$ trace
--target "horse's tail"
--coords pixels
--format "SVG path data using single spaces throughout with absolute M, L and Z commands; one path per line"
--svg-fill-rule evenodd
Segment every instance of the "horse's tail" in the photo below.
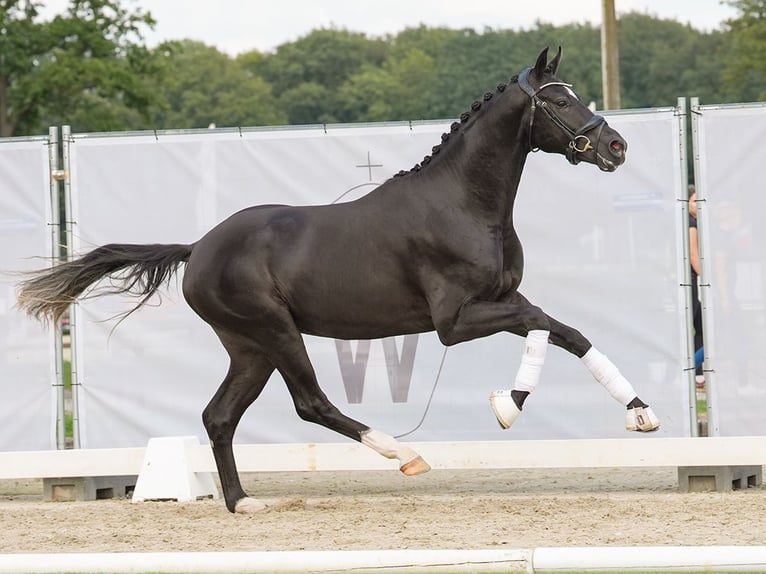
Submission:
M 124 315 L 128 315 L 145 304 L 154 293 L 175 274 L 180 264 L 188 261 L 194 245 L 172 244 L 109 244 L 98 248 L 77 259 L 43 270 L 30 272 L 30 278 L 19 283 L 18 305 L 30 315 L 40 320 L 57 322 L 71 304 L 92 285 L 102 278 L 109 277 L 113 280 L 110 285 L 90 293 L 89 297 L 120 293 L 128 293 L 142 298 L 136 306 Z

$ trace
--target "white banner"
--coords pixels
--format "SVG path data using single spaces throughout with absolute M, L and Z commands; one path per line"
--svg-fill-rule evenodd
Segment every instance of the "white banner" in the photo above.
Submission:
M 669 111 L 613 115 L 608 120 L 629 140 L 628 163 L 614 174 L 600 173 L 593 165 L 569 166 L 563 157 L 539 154 L 529 157 L 516 207 L 517 228 L 525 247 L 526 269 L 522 292 L 551 315 L 579 329 L 616 362 L 663 421 L 661 436 L 689 435 L 687 395 L 682 377 L 683 322 L 679 274 L 681 221 L 677 216 L 677 192 L 680 188 L 678 118 Z M 71 147 L 73 187 L 80 253 L 105 243 L 191 243 L 232 212 L 257 203 L 320 204 L 351 200 L 368 192 L 395 173 L 421 160 L 448 127 L 447 123 L 434 123 L 232 132 L 226 131 L 111 137 L 77 137 Z M 521 357 L 524 341 L 507 333 L 445 349 L 434 333 L 365 342 L 305 338 L 323 390 L 345 414 L 386 432 L 418 441 L 529 438 L 599 438 L 624 436 L 625 409 L 610 398 L 575 357 L 555 348 L 550 349 L 540 386 L 526 404 L 524 415 L 511 431 L 501 431 L 487 403 L 491 390 L 510 387 Z M 226 373 L 229 360 L 211 330 L 185 305 L 178 281 L 163 295 L 161 308 L 144 308 L 115 328 L 109 318 L 133 306 L 135 301 L 116 296 L 83 302 L 78 311 L 83 447 L 141 446 L 152 436 L 191 434 L 205 439 L 200 414 Z M 338 442 L 341 436 L 298 419 L 281 378 L 276 374 L 240 424 L 236 442 Z
M 762 180 L 763 158 L 760 150 L 766 129 L 766 104 L 749 105 L 702 106 L 698 118 L 698 138 L 700 165 L 698 177 L 698 204 L 703 270 L 701 284 L 706 285 L 706 319 L 704 341 L 711 397 L 712 432 L 725 436 L 766 434 L 762 406 L 766 398 L 766 257 L 763 250 L 766 240 L 758 215 L 766 209 Z
M 53 384 L 55 380 L 54 345 L 52 332 L 38 322 L 32 320 L 16 308 L 16 284 L 22 279 L 17 273 L 50 266 L 51 248 L 49 173 L 47 138 L 30 140 L 14 139 L 0 140 L 0 269 L 0 374 L 0 389 L 2 396 L 0 403 L 0 419 L 4 424 L 0 439 L 0 450 L 5 451 L 55 448 L 55 396 Z

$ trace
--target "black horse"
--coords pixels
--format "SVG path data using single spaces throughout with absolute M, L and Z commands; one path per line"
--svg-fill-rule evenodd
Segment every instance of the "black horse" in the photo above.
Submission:
M 140 297 L 136 310 L 185 263 L 183 291 L 186 301 L 217 334 L 231 359 L 224 381 L 202 414 L 212 446 L 227 508 L 233 512 L 255 512 L 265 507 L 245 494 L 238 477 L 232 447 L 234 431 L 245 410 L 258 397 L 275 368 L 284 378 L 299 416 L 365 444 L 386 457 L 399 459 L 401 472 L 411 476 L 431 469 L 415 451 L 390 436 L 344 416 L 321 391 L 302 340 L 302 333 L 340 339 L 369 339 L 436 330 L 443 345 L 451 345 L 505 331 L 528 338 L 513 390 L 494 391 L 489 401 L 501 426 L 511 426 L 539 378 L 548 342 L 577 355 L 614 398 L 627 408 L 627 430 L 654 431 L 660 423 L 613 364 L 578 331 L 553 319 L 519 293 L 523 266 L 522 248 L 513 225 L 513 205 L 527 154 L 533 150 L 564 154 L 572 165 L 584 160 L 610 173 L 625 161 L 626 143 L 600 116 L 593 114 L 557 76 L 561 49 L 549 63 L 547 47 L 534 65 L 473 104 L 419 165 L 396 175 L 357 201 L 335 205 L 295 207 L 278 205 L 253 206 L 231 216 L 193 244 L 144 245 L 112 244 L 97 248 L 78 259 L 36 273 L 20 285 L 19 305 L 31 315 L 56 321 L 93 283 L 109 275 L 116 282 L 107 292 L 131 293 Z

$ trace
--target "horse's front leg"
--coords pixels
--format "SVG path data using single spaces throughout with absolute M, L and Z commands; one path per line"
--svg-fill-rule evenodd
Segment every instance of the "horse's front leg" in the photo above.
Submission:
M 649 406 L 640 399 L 632 386 L 613 363 L 590 343 L 579 331 L 548 316 L 550 327 L 550 342 L 566 350 L 581 359 L 583 363 L 597 381 L 604 386 L 607 391 L 615 400 L 627 408 L 626 427 L 628 431 L 650 432 L 658 429 L 660 425 L 659 420 Z
M 500 425 L 506 429 L 511 427 L 520 415 L 525 400 L 538 384 L 544 363 L 550 334 L 550 323 L 548 317 L 540 308 L 533 305 L 518 293 L 514 291 L 506 300 L 496 301 L 466 300 L 460 306 L 457 312 L 451 311 L 448 304 L 432 308 L 432 314 L 438 335 L 443 343 L 448 346 L 461 342 L 484 337 L 500 332 L 508 332 L 526 337 L 525 350 L 518 368 L 512 389 L 493 392 L 490 397 L 490 403 Z
M 435 325 L 443 343 L 449 345 L 505 331 L 526 337 L 525 350 L 512 388 L 493 392 L 490 398 L 490 403 L 502 428 L 510 428 L 520 414 L 525 400 L 538 384 L 544 362 L 549 341 L 565 349 L 579 357 L 593 375 L 615 399 L 628 409 L 626 426 L 627 430 L 650 431 L 659 428 L 659 421 L 649 407 L 639 399 L 632 386 L 607 357 L 596 350 L 587 339 L 577 331 L 550 317 L 516 291 L 504 301 L 480 301 L 470 300 L 463 303 L 457 313 L 435 313 Z

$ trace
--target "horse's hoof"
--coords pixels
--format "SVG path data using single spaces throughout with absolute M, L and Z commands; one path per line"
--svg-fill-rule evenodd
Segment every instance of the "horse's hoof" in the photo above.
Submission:
M 660 421 L 653 412 L 651 408 L 647 407 L 636 407 L 628 410 L 626 418 L 626 430 L 630 431 L 645 432 L 652 432 L 657 430 L 660 426 Z
M 490 394 L 490 404 L 498 422 L 503 429 L 508 429 L 513 425 L 521 413 L 521 411 L 517 406 L 511 395 L 511 390 L 500 390 L 494 391 Z
M 404 474 L 408 476 L 412 476 L 422 474 L 431 470 L 430 466 L 421 456 L 417 456 L 417 457 L 401 466 L 400 471 Z
M 253 514 L 261 512 L 267 508 L 266 505 L 255 499 L 246 497 L 237 501 L 235 505 L 235 513 L 246 514 Z

